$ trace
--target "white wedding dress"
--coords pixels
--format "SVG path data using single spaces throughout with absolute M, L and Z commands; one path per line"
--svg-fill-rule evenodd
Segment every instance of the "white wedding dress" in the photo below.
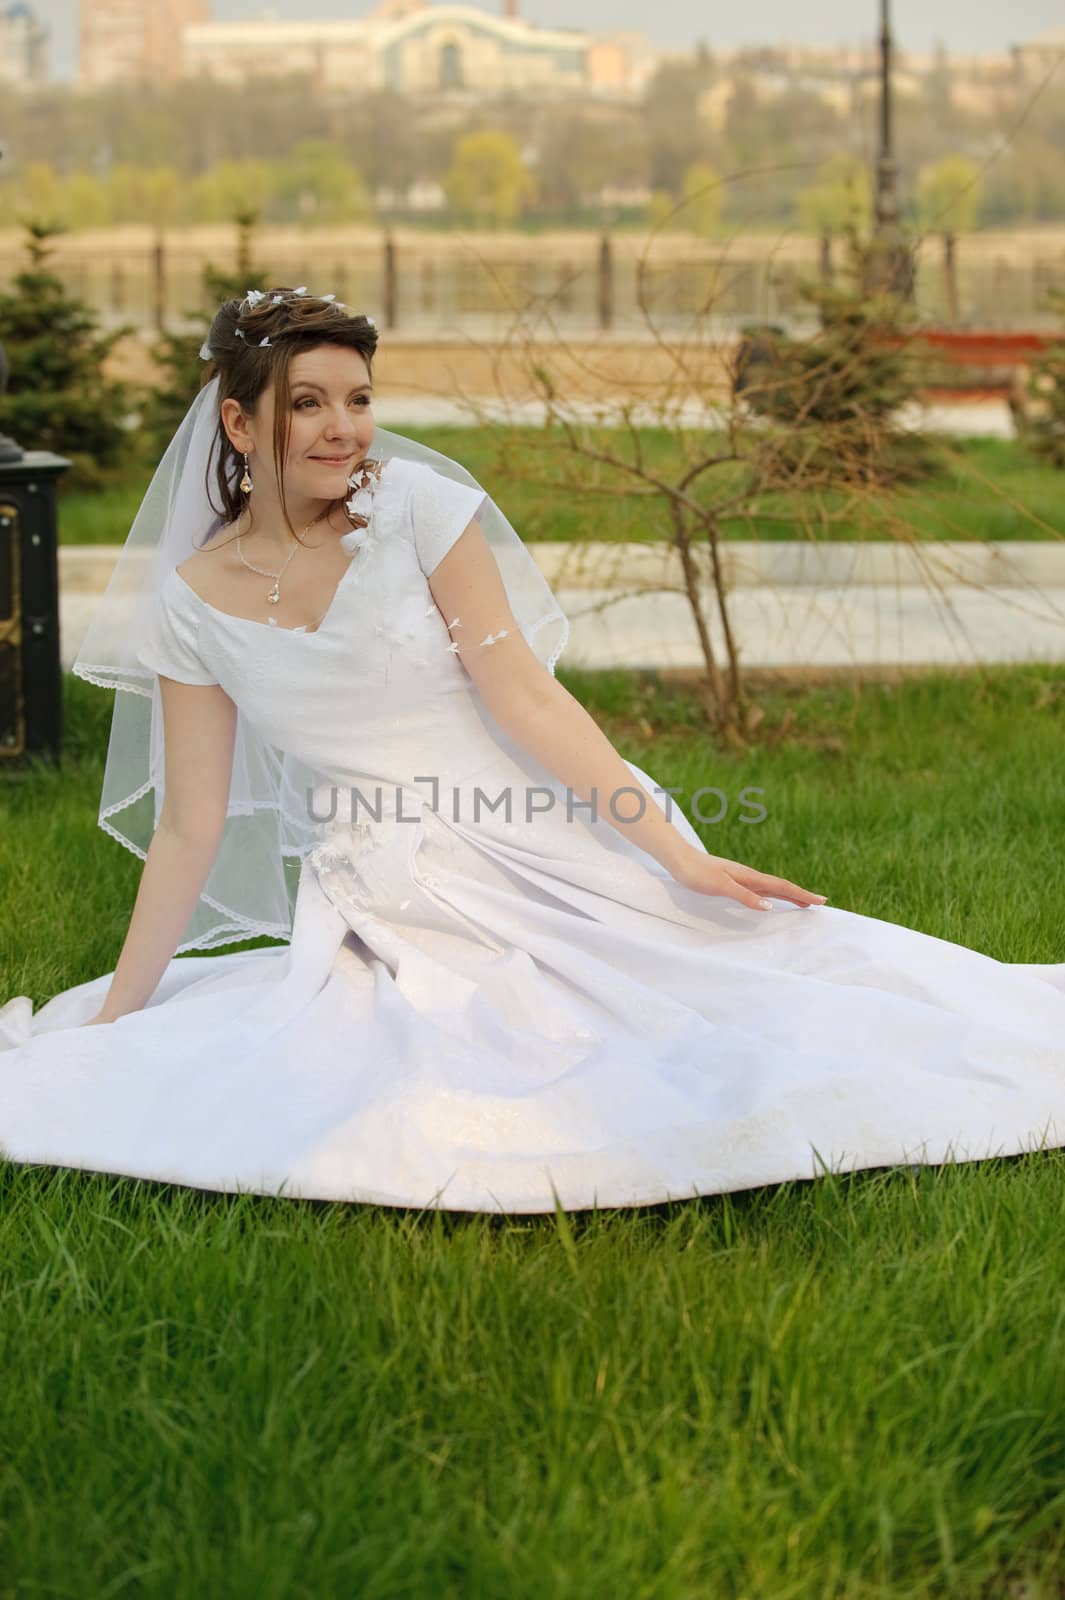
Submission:
M 970 1160 L 1065 1144 L 1065 965 L 1012 965 L 906 927 L 830 905 L 803 909 L 779 900 L 768 914 L 680 887 L 652 857 L 584 810 L 567 820 L 563 786 L 499 730 L 456 654 L 426 578 L 475 513 L 481 495 L 422 464 L 391 459 L 377 491 L 374 546 L 357 551 L 317 629 L 285 629 L 215 610 L 175 571 L 166 580 L 142 663 L 186 683 L 219 683 L 272 743 L 334 776 L 341 798 L 354 787 L 383 814 L 338 815 L 326 842 L 302 861 L 291 944 L 248 952 L 175 956 L 146 1007 L 107 1025 L 79 1028 L 104 1002 L 110 973 L 56 995 L 35 1013 L 24 995 L 0 1008 L 0 1150 L 13 1161 L 82 1168 L 220 1190 L 458 1210 L 519 1212 L 640 1205 L 895 1163 Z M 700 843 L 682 811 L 632 762 L 629 769 L 687 839 Z M 513 814 L 474 808 L 474 789 L 494 798 L 509 786 Z M 526 821 L 525 792 L 538 784 L 559 800 Z

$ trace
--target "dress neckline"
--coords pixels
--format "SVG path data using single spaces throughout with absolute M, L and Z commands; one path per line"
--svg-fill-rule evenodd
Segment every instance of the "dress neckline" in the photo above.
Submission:
M 328 607 L 318 619 L 314 627 L 304 624 L 293 627 L 284 627 L 270 620 L 263 621 L 230 613 L 215 606 L 198 593 L 176 568 L 171 569 L 172 575 L 178 578 L 187 592 L 204 608 L 220 618 L 233 623 L 244 624 L 271 634 L 298 634 L 310 638 L 317 637 L 326 627 L 339 603 L 342 593 L 353 571 L 361 567 L 365 549 L 359 546 L 351 557 L 337 584 Z M 385 481 L 387 470 L 394 458 L 386 458 L 380 474 L 377 491 Z
M 336 586 L 332 599 L 325 613 L 319 618 L 316 626 L 310 629 L 306 624 L 293 627 L 285 627 L 274 622 L 245 617 L 220 609 L 204 599 L 174 567 L 173 574 L 200 605 L 217 616 L 229 622 L 247 625 L 271 634 L 303 634 L 309 637 L 315 637 L 322 631 L 337 606 L 342 592 L 353 570 L 362 565 L 358 551 L 350 559 Z

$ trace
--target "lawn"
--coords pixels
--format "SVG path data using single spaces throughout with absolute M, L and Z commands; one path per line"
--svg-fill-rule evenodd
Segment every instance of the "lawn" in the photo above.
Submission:
M 812 504 L 784 495 L 763 497 L 752 517 L 724 519 L 721 532 L 729 539 L 850 539 L 1051 540 L 1065 538 L 1065 475 L 1034 460 L 1011 440 L 944 440 L 942 472 L 920 485 L 877 497 L 875 504 L 849 510 L 842 493 L 826 496 L 825 505 L 842 519 L 814 526 Z M 501 428 L 420 427 L 407 430 L 398 427 L 390 431 L 403 432 L 463 463 L 497 501 L 523 538 L 534 541 L 589 539 L 639 541 L 669 537 L 666 503 L 625 493 L 620 497 L 575 492 L 566 478 L 580 465 L 582 483 L 592 483 L 592 464 L 576 462 L 558 443 L 548 452 L 543 429 L 507 431 L 504 461 L 500 459 Z M 123 544 L 154 469 L 142 466 L 106 492 L 60 492 L 60 543 Z M 647 467 L 677 475 L 679 459 L 675 440 L 663 430 L 640 431 Z M 727 465 L 712 476 L 714 499 L 737 491 L 737 469 Z M 600 485 L 626 489 L 632 482 L 618 471 L 602 469 Z
M 1056 1150 L 958 1166 L 872 1170 L 633 1210 L 504 1218 L 220 1195 L 71 1171 L 0 1164 L 3 1402 L 0 1472 L 0 1596 L 214 1600 L 496 1600 L 925 1600 L 937 1595 L 1026 1600 L 1055 1592 L 1065 1525 L 1065 1259 L 1059 1245 L 1065 1154 Z M 815 884 L 838 906 L 897 921 L 1011 961 L 1065 961 L 1065 858 L 1060 849 L 1065 770 L 1065 673 L 1042 666 L 881 686 L 763 691 L 765 745 L 744 755 L 717 753 L 702 736 L 691 692 L 648 675 L 558 673 L 623 752 L 663 784 L 762 787 L 765 822 L 702 827 L 709 849 Z M 3 994 L 49 994 L 113 967 L 142 866 L 95 825 L 113 695 L 67 676 L 65 766 L 0 774 L 0 924 L 6 931 Z M 1025 1574 L 1049 1586 L 1009 1586 Z

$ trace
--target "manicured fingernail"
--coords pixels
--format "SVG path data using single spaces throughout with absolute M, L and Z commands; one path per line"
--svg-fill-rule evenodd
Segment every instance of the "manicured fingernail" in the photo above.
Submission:
M 771 902 L 765 899 L 761 899 L 759 903 L 762 908 L 766 910 L 772 910 Z

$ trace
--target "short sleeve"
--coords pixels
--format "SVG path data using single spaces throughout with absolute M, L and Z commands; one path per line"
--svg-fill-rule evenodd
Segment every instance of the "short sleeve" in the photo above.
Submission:
M 200 658 L 198 648 L 198 621 L 176 589 L 182 587 L 180 578 L 171 573 L 158 592 L 136 652 L 137 661 L 154 672 L 188 684 L 207 685 L 218 682 Z
M 487 500 L 487 496 L 482 489 L 461 483 L 437 471 L 426 463 L 416 463 L 417 470 L 413 473 L 408 506 L 414 542 L 422 572 L 429 577 Z

